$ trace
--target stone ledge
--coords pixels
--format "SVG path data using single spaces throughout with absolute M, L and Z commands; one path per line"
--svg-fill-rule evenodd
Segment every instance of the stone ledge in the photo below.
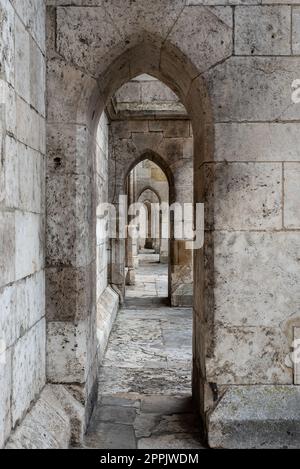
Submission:
M 83 433 L 84 410 L 77 400 L 61 385 L 46 385 L 38 400 L 28 413 L 22 422 L 11 435 L 6 445 L 5 449 L 67 449 L 72 445 L 77 445 L 82 441 Z
M 97 328 L 98 350 L 98 354 L 99 362 L 101 362 L 104 356 L 111 330 L 117 314 L 119 307 L 119 297 L 117 293 L 109 286 L 108 286 L 102 294 L 98 302 L 97 307 Z
M 274 449 L 300 449 L 300 387 L 291 385 L 282 386 L 270 385 L 254 385 L 252 386 L 233 386 L 225 394 L 209 417 L 208 428 L 208 440 L 210 448 L 243 449 L 259 448 Z

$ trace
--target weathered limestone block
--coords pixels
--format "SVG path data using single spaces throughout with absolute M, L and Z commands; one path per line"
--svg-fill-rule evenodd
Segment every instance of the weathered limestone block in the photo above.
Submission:
M 98 351 L 98 358 L 101 363 L 104 356 L 110 333 L 118 311 L 119 305 L 119 297 L 117 293 L 109 287 L 107 287 L 99 299 L 97 305 L 97 329 Z
M 18 142 L 13 138 L 7 136 L 5 143 L 5 203 L 6 207 L 19 209 L 36 213 L 40 213 L 44 211 L 44 186 L 45 182 L 44 157 L 38 152 Z
M 15 217 L 15 245 L 16 249 L 15 256 L 15 271 L 16 279 L 19 279 L 36 272 L 42 269 L 44 265 L 44 225 L 42 217 L 40 215 L 27 212 L 16 212 Z
M 20 2 L 19 0 L 11 0 L 11 2 L 17 12 L 24 23 L 27 30 L 29 30 L 31 34 L 43 52 L 45 52 L 45 8 L 46 6 L 44 1 L 38 0 L 28 0 Z
M 57 50 L 62 57 L 82 68 L 88 70 L 92 75 L 97 76 L 102 73 L 112 60 L 119 55 L 117 45 L 123 39 L 108 13 L 103 7 L 70 7 L 66 8 L 60 7 L 57 10 Z M 92 48 L 93 54 L 88 53 Z M 113 53 L 114 48 L 117 50 Z
M 137 155 L 139 156 L 146 152 L 147 150 L 151 150 L 155 152 L 158 151 L 158 150 L 163 138 L 163 134 L 159 132 L 157 133 L 144 133 L 146 134 L 137 133 L 132 135 L 132 141 L 136 148 Z
M 15 17 L 13 9 L 10 3 L 6 0 L 0 0 L 0 35 L 1 39 L 0 44 L 0 78 L 5 80 L 10 84 L 14 85 L 15 58 L 14 35 L 14 25 Z
M 170 86 L 177 95 L 182 101 L 185 105 L 184 99 L 187 94 L 189 90 L 193 79 L 197 74 L 195 67 L 191 66 L 187 68 L 186 65 L 186 60 L 178 50 L 177 48 L 172 47 L 169 43 L 165 43 L 164 47 L 161 50 L 160 56 L 159 67 L 161 74 L 159 77 L 163 82 Z M 176 77 L 176 85 L 174 82 L 174 77 Z
M 128 37 L 133 36 L 132 41 L 139 41 L 145 37 L 145 33 L 154 36 L 153 40 L 159 44 L 166 38 L 170 30 L 180 14 L 185 4 L 184 0 L 166 0 L 158 4 L 156 0 L 151 0 L 144 2 L 133 3 L 129 0 L 125 0 L 121 2 L 112 2 L 106 3 L 107 10 L 114 19 L 116 25 L 123 35 Z
M 51 398 L 51 402 L 57 407 L 57 400 L 60 405 L 64 410 L 68 417 L 70 421 L 70 428 L 71 432 L 70 439 L 70 443 L 72 446 L 76 446 L 82 443 L 82 441 L 85 429 L 84 413 L 84 409 L 80 402 L 73 397 L 71 393 L 67 391 L 66 387 L 59 385 L 48 385 L 47 388 L 49 388 L 53 395 L 54 399 Z
M 164 132 L 164 138 L 174 138 L 178 137 L 189 138 L 189 120 L 155 120 L 153 121 L 149 121 L 149 131 L 157 132 L 161 131 Z
M 205 173 L 206 189 L 208 196 L 205 207 L 207 212 L 206 221 L 206 226 L 211 228 L 220 229 L 242 230 L 245 229 L 280 229 L 282 226 L 282 165 L 279 163 L 220 163 L 216 164 L 209 164 L 204 167 Z
M 25 27 L 16 15 L 15 22 L 15 89 L 18 94 L 28 103 L 30 103 L 30 37 L 29 33 L 26 31 Z
M 53 383 L 85 383 L 86 377 L 88 372 L 89 364 L 87 361 L 87 348 L 88 326 L 87 321 L 74 322 L 64 321 L 47 322 L 47 376 L 49 381 Z
M 293 381 L 292 370 L 286 366 L 286 362 L 290 349 L 291 345 L 284 334 L 279 327 L 265 327 L 241 326 L 237 327 L 231 326 L 224 326 L 221 324 L 216 324 L 214 328 L 214 344 L 213 357 L 207 359 L 206 366 L 206 373 L 207 381 L 218 385 L 235 384 L 292 384 Z
M 163 156 L 165 160 L 169 163 L 177 163 L 177 161 L 183 158 L 183 147 L 185 140 L 186 139 L 178 138 L 172 138 L 166 139 L 164 138 L 160 143 L 158 150 L 159 154 Z
M 17 97 L 16 104 L 16 114 L 17 118 L 16 122 L 17 130 L 17 136 L 18 140 L 36 150 L 44 154 L 45 152 L 45 122 L 43 118 L 32 108 L 25 102 L 21 98 Z
M 35 109 L 43 116 L 45 116 L 45 73 L 46 71 L 45 58 L 41 51 L 39 45 L 38 47 L 32 38 L 30 40 L 30 102 Z
M 242 4 L 242 5 L 246 4 L 250 4 L 252 5 L 256 4 L 261 3 L 261 0 L 187 0 L 187 5 L 193 5 L 191 6 L 198 5 L 216 5 L 214 4 L 223 5 L 237 5 Z M 270 3 L 272 3 L 272 0 L 270 0 L 269 4 Z M 284 3 L 284 0 L 281 2 Z M 264 4 L 264 0 L 263 0 L 263 2 Z
M 93 300 L 93 290 L 92 285 L 95 285 L 94 273 L 94 269 L 89 265 L 78 268 L 71 267 L 54 267 L 46 269 L 46 279 L 47 295 L 46 312 L 48 321 L 79 321 L 86 318 L 92 306 Z
M 1 160 L 0 167 L 0 204 L 2 205 L 5 199 L 5 177 L 4 158 L 4 153 L 3 149 L 4 145 L 4 135 L 5 131 L 2 124 L 1 119 L 0 121 L 0 162 Z
M 240 232 L 234 233 L 219 232 L 213 234 L 213 260 L 208 256 L 207 261 L 214 263 L 214 282 L 215 286 L 214 295 L 215 321 L 229 326 L 252 326 L 277 327 L 295 316 L 296 319 L 299 315 L 298 308 L 300 297 L 299 286 L 300 276 L 299 254 L 300 244 L 298 233 L 289 232 L 265 233 L 244 233 Z M 282 349 L 282 344 L 278 343 L 279 349 Z M 206 276 L 210 274 L 209 268 Z
M 190 282 L 190 283 L 183 283 L 182 279 L 180 277 L 176 280 L 181 282 L 178 287 L 179 288 L 174 289 L 171 294 L 171 303 L 173 307 L 191 307 L 193 304 L 193 285 L 189 277 L 186 282 Z
M 8 135 L 4 136 L 2 144 L 3 156 L 2 160 L 3 164 L 3 201 L 5 201 L 5 206 L 9 208 L 18 208 L 20 204 L 20 171 L 18 155 L 18 142 L 13 138 Z
M 10 433 L 11 429 L 11 388 L 12 384 L 11 379 L 12 379 L 11 372 L 11 350 L 0 351 L 0 376 L 1 388 L 0 411 L 0 448 L 3 448 L 4 444 L 8 437 Z M 3 338 L 1 336 L 0 340 Z
M 17 331 L 16 322 L 17 296 L 17 290 L 14 285 L 10 285 L 0 289 L 0 312 L 1 310 L 0 319 L 0 341 L 4 341 L 5 349 L 9 347 L 14 343 L 17 338 L 16 329 Z M 3 344 L 0 351 L 3 352 Z
M 24 336 L 20 338 L 14 347 L 12 361 L 12 376 L 13 381 L 12 398 L 12 422 L 14 427 L 23 417 L 30 405 L 38 396 L 45 383 L 45 347 L 46 343 L 45 334 L 45 321 L 41 320 L 32 327 Z
M 120 138 L 130 138 L 132 133 L 144 132 L 148 132 L 149 128 L 148 127 L 148 121 L 146 120 L 125 120 L 123 121 L 116 121 L 111 123 L 110 128 L 110 132 L 111 132 L 113 136 L 114 134 Z
M 66 173 L 71 172 L 75 174 L 89 175 L 92 164 L 92 152 L 90 146 L 90 134 L 87 127 L 73 124 L 48 123 L 47 128 L 47 169 L 48 173 L 51 171 L 56 173 Z
M 298 4 L 298 0 L 262 0 L 262 4 L 283 4 L 287 3 L 292 5 L 297 4 Z
M 113 174 L 115 181 L 115 187 L 113 184 L 109 184 L 109 192 L 115 195 L 119 193 L 115 191 L 118 187 L 122 188 L 123 194 L 124 179 L 130 169 L 132 165 L 141 154 L 139 154 L 135 145 L 132 140 L 122 139 L 117 139 L 113 142 L 114 144 L 114 158 L 110 158 L 108 162 L 108 168 L 109 174 Z M 145 151 L 145 148 L 143 144 L 143 135 L 142 133 L 141 152 Z M 118 199 L 113 200 L 111 198 L 108 200 L 115 203 L 118 202 Z M 139 143 L 137 139 L 135 139 L 135 143 Z M 134 134 L 137 136 L 138 134 Z
M 142 92 L 140 83 L 136 81 L 131 81 L 127 83 L 126 83 L 118 90 L 117 91 L 115 95 L 117 101 L 120 102 L 124 103 L 124 102 L 128 103 L 137 102 L 141 103 L 142 101 Z
M 5 347 L 10 347 L 21 337 L 29 331 L 44 315 L 45 292 L 44 287 L 44 276 L 42 271 L 37 274 L 27 278 L 16 284 L 13 284 L 0 290 L 0 341 L 4 341 Z M 11 370 L 11 366 L 9 363 L 8 369 Z
M 84 416 L 82 407 L 63 386 L 51 385 L 47 385 L 42 392 L 39 398 L 20 425 L 16 429 L 12 434 L 7 443 L 5 449 L 68 449 L 71 444 L 75 445 L 81 442 L 83 431 L 83 426 Z
M 300 139 L 299 124 L 290 122 L 292 123 L 220 123 L 215 125 L 215 160 L 222 161 L 222 160 L 231 161 L 300 161 Z
M 279 119 L 284 120 L 298 120 L 300 116 L 300 106 L 292 103 L 291 98 L 292 90 L 291 86 L 293 81 L 299 77 L 300 59 L 296 57 L 267 58 L 263 57 L 232 57 L 225 62 L 213 68 L 207 75 L 207 81 L 210 91 L 216 122 L 245 121 L 274 121 Z
M 292 229 L 300 229 L 300 168 L 300 164 L 296 163 L 285 163 L 284 168 L 284 224 L 285 228 Z
M 44 213 L 45 207 L 44 192 L 45 194 L 45 158 L 42 154 L 19 143 L 17 149 L 20 180 L 19 190 L 20 192 L 20 202 L 19 207 L 25 211 L 28 211 L 40 214 Z M 24 174 L 25 171 L 26 177 Z
M 293 54 L 300 54 L 300 7 L 298 6 L 292 8 L 292 48 Z
M 22 337 L 26 331 L 28 331 L 45 316 L 45 287 L 44 272 L 42 269 L 41 271 L 20 281 L 19 283 L 12 286 L 16 293 L 16 313 L 14 330 L 17 338 Z M 11 314 L 14 310 L 14 297 L 12 300 L 12 307 Z
M 209 418 L 208 431 L 208 441 L 211 448 L 244 449 L 300 449 L 300 417 L 299 410 L 300 390 L 298 386 L 235 386 L 228 389 Z
M 16 135 L 16 124 L 17 120 L 16 113 L 16 96 L 13 88 L 5 81 L 0 78 L 0 98 L 1 120 L 1 124 L 2 132 L 5 130 L 11 134 Z M 4 138 L 4 134 L 1 136 Z
M 232 9 L 229 7 L 213 7 L 209 8 L 192 6 L 185 8 L 177 21 L 168 37 L 168 41 L 173 45 L 178 48 L 191 60 L 198 72 L 206 70 L 216 63 L 228 57 L 232 54 Z M 183 66 L 188 67 L 188 61 Z M 189 74 L 193 75 L 192 69 Z
M 9 283 L 15 280 L 15 244 L 16 246 L 15 237 L 15 215 L 11 212 L 0 212 L 0 284 L 1 286 Z
M 237 6 L 235 10 L 235 55 L 290 55 L 291 47 L 290 43 L 291 27 L 291 8 L 288 6 Z
M 92 78 L 87 74 L 76 68 L 59 57 L 47 61 L 47 81 L 48 85 L 47 90 L 47 112 L 48 122 L 75 123 L 86 125 L 90 124 L 91 118 L 94 113 L 98 113 L 98 109 L 102 110 L 103 105 L 100 95 L 96 94 L 97 85 L 96 80 Z M 91 91 L 95 89 L 95 93 Z
M 96 242 L 95 237 L 96 233 L 91 225 L 92 195 L 93 185 L 89 176 L 50 175 L 47 181 L 47 228 L 46 233 L 47 261 L 50 266 L 62 263 L 67 266 L 80 267 L 90 264 L 93 259 L 93 250 L 92 246 L 96 246 Z M 63 213 L 63 218 L 59 215 Z

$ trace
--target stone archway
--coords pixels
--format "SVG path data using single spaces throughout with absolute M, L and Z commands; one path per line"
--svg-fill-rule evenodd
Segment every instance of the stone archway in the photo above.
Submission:
M 171 159 L 173 155 L 165 154 L 160 155 L 156 150 L 150 147 L 151 143 L 155 147 L 151 141 L 144 137 L 145 141 L 140 141 L 138 147 L 130 146 L 128 151 L 128 145 L 124 145 L 124 139 L 122 139 L 122 147 L 112 155 L 109 167 L 109 181 L 116 181 L 116 188 L 112 183 L 110 189 L 111 196 L 110 201 L 117 204 L 120 195 L 126 192 L 126 186 L 125 182 L 133 169 L 142 162 L 148 160 L 158 166 L 166 177 L 168 184 L 168 195 L 167 206 L 171 208 L 170 213 L 166 213 L 165 206 L 163 217 L 168 219 L 168 223 L 164 222 L 164 232 L 170 231 L 171 235 L 171 240 L 164 240 L 164 251 L 170 254 L 167 256 L 163 256 L 163 260 L 168 263 L 169 269 L 169 301 L 172 306 L 192 306 L 192 258 L 191 253 L 185 250 L 185 242 L 180 239 L 173 239 L 172 233 L 174 232 L 174 212 L 172 206 L 174 202 L 181 204 L 188 203 L 192 203 L 192 186 L 186 189 L 185 184 L 186 175 L 189 174 L 189 180 L 193 179 L 192 168 L 187 159 L 181 159 L 181 165 L 172 167 L 174 164 Z M 112 250 L 115 254 L 112 259 L 119 259 L 118 265 L 111 278 L 111 283 L 116 285 L 119 290 L 124 294 L 124 268 L 122 260 L 124 258 L 125 242 L 118 240 L 112 242 Z M 133 267 L 129 267 L 133 283 L 134 279 Z M 141 154 L 137 153 L 141 150 Z
M 130 47 L 124 47 L 124 41 L 112 48 L 110 57 L 106 54 L 93 68 L 93 74 L 97 74 L 97 79 L 83 71 L 77 60 L 79 52 L 72 47 L 65 51 L 65 58 L 57 54 L 58 43 L 51 42 L 53 37 L 49 33 L 48 84 L 49 107 L 48 122 L 52 150 L 49 154 L 47 193 L 48 204 L 47 237 L 47 283 L 52 285 L 60 275 L 60 284 L 56 291 L 57 304 L 65 305 L 65 288 L 72 292 L 71 299 L 74 303 L 73 314 L 65 318 L 62 313 L 63 307 L 48 319 L 48 344 L 49 380 L 69 384 L 79 390 L 88 410 L 92 407 L 97 383 L 97 345 L 93 327 L 96 315 L 92 283 L 93 271 L 95 221 L 93 217 L 94 195 L 93 172 L 93 155 L 95 151 L 95 132 L 98 119 L 109 96 L 120 86 L 138 73 L 148 73 L 158 78 L 176 92 L 185 106 L 192 121 L 194 137 L 194 176 L 198 180 L 202 173 L 201 162 L 210 158 L 211 139 L 204 136 L 211 127 L 211 108 L 203 81 L 193 59 L 173 44 L 155 35 L 139 37 L 136 45 L 131 44 L 135 37 L 129 37 Z M 200 292 L 203 287 L 203 257 L 200 251 L 195 254 L 195 281 L 198 299 L 195 304 L 195 340 L 197 341 L 203 308 Z M 49 9 L 49 29 L 54 28 L 53 20 L 69 34 L 69 30 L 60 23 L 60 17 L 70 13 L 69 21 L 74 22 L 73 14 L 84 14 L 86 22 L 88 9 Z M 194 395 L 200 395 L 200 363 L 204 360 L 199 354 L 200 348 L 199 344 L 195 349 L 194 366 Z M 51 158 L 61 140 L 69 140 L 71 147 L 64 154 L 59 166 Z M 100 58 L 96 43 L 89 52 L 88 63 L 92 64 Z M 196 187 L 195 192 L 195 201 L 202 200 L 203 187 Z M 71 346 L 65 347 L 60 345 L 60 336 L 66 337 Z M 78 281 L 83 286 L 78 293 Z M 74 354 L 74 341 L 77 347 Z
M 183 142 L 177 131 L 181 127 L 191 136 L 190 121 L 171 129 L 178 144 L 158 148 L 159 133 L 171 134 L 166 122 L 145 122 L 151 136 L 146 147 L 171 156 L 173 176 L 182 169 L 178 154 L 194 161 L 195 181 L 186 183 L 195 192 L 195 201 L 205 201 L 205 247 L 195 253 L 194 362 L 194 396 L 205 420 L 211 447 L 299 447 L 299 364 L 291 350 L 299 338 L 300 268 L 299 258 L 300 228 L 299 194 L 300 180 L 300 107 L 297 99 L 300 63 L 298 26 L 299 8 L 290 2 L 216 1 L 184 0 L 0 0 L 1 135 L 0 182 L 0 322 L 3 326 L 0 347 L 2 398 L 0 404 L 0 447 L 67 447 L 73 425 L 72 443 L 78 442 L 83 412 L 87 421 L 96 396 L 97 366 L 110 330 L 104 327 L 95 334 L 95 324 L 104 317 L 111 322 L 108 306 L 112 296 L 118 309 L 119 295 L 107 286 L 107 251 L 101 233 L 107 219 L 98 211 L 99 203 L 107 198 L 107 141 L 112 132 L 102 133 L 105 118 L 98 120 L 102 109 L 107 109 L 108 122 L 132 120 L 123 130 L 123 135 L 139 133 L 145 128 L 136 96 L 143 96 L 140 73 L 146 70 L 150 75 L 152 97 L 156 99 L 154 75 L 170 86 L 182 99 L 192 120 L 195 146 L 193 153 L 191 141 Z M 129 79 L 137 90 L 130 113 L 125 100 L 118 100 L 115 93 L 107 106 L 107 97 Z M 181 106 L 167 109 L 168 118 L 187 120 Z M 102 314 L 98 310 L 98 293 L 105 291 Z M 47 165 L 47 201 L 44 188 L 45 157 Z M 155 113 L 159 107 L 150 103 L 147 113 Z M 134 145 L 128 145 L 128 152 L 140 145 L 136 135 Z M 170 104 L 171 93 L 161 93 Z M 47 45 L 44 39 L 47 18 Z M 47 60 L 47 94 L 45 67 Z
M 161 198 L 157 190 L 154 188 L 150 186 L 144 186 L 140 191 L 138 194 L 137 198 L 139 201 L 140 197 L 145 193 L 143 192 L 149 191 L 153 193 L 156 197 L 159 204 L 161 202 Z
M 48 314 L 48 380 L 69 385 L 86 403 L 87 414 L 94 397 L 97 379 L 97 347 L 93 332 L 95 312 L 92 282 L 94 256 L 94 205 L 93 156 L 96 150 L 95 135 L 99 118 L 107 100 L 120 86 L 141 73 L 148 73 L 165 83 L 180 97 L 192 122 L 194 141 L 194 202 L 206 202 L 206 210 L 204 247 L 194 252 L 194 396 L 203 418 L 209 423 L 212 412 L 217 404 L 229 407 L 228 401 L 220 398 L 225 394 L 230 395 L 248 384 L 250 397 L 255 391 L 253 385 L 293 384 L 292 369 L 284 362 L 290 348 L 294 308 L 290 306 L 278 310 L 274 300 L 281 285 L 291 284 L 279 262 L 273 267 L 280 282 L 269 285 L 266 292 L 262 286 L 266 277 L 252 259 L 261 256 L 263 246 L 273 255 L 284 238 L 289 245 L 288 255 L 297 272 L 292 233 L 287 233 L 280 223 L 281 169 L 272 161 L 263 161 L 248 143 L 244 153 L 239 135 L 260 135 L 281 114 L 292 120 L 296 113 L 289 109 L 290 99 L 286 92 L 299 67 L 296 59 L 280 58 L 234 56 L 232 11 L 230 7 L 187 6 L 184 1 L 167 2 L 157 12 L 150 1 L 145 18 L 140 12 L 138 21 L 131 21 L 138 2 L 128 9 L 128 3 L 105 2 L 101 7 L 50 7 L 48 12 L 48 148 L 47 217 L 47 303 L 55 305 Z M 276 96 L 282 96 L 282 101 L 275 99 L 274 90 L 270 84 L 270 70 L 276 79 Z M 240 271 L 252 272 L 241 284 Z M 238 308 L 232 305 L 232 290 L 238 299 Z M 246 283 L 248 293 L 244 297 L 240 293 Z M 55 292 L 55 303 L 51 298 L 50 291 Z M 267 346 L 269 353 L 264 353 L 262 344 Z M 273 103 L 272 107 L 264 105 L 266 101 Z M 262 191 L 262 180 L 268 182 Z M 272 314 L 273 309 L 277 311 L 275 320 Z M 260 298 L 267 298 L 263 306 Z M 71 346 L 65 346 L 66 337 Z M 246 353 L 234 353 L 238 349 Z M 279 329 L 278 323 L 286 325 Z

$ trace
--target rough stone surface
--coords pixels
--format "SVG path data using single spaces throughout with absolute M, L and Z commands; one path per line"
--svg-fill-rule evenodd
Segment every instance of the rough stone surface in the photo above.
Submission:
M 0 204 L 0 375 L 2 396 L 0 406 L 0 449 L 4 446 L 13 428 L 22 421 L 31 405 L 34 404 L 45 384 L 45 295 L 44 272 L 45 184 L 45 26 L 45 2 L 37 0 L 16 1 L 0 0 Z
M 216 153 L 214 158 L 218 161 L 260 161 L 264 162 L 285 161 L 300 161 L 300 140 L 298 123 L 224 123 L 216 124 L 215 130 Z
M 47 11 L 47 45 L 45 41 L 45 2 L 41 0 L 0 0 L 0 306 L 1 344 L 0 357 L 8 360 L 9 368 L 0 370 L 3 398 L 0 405 L 0 446 L 4 446 L 14 424 L 25 422 L 27 409 L 33 407 L 45 382 L 45 303 L 47 307 L 49 378 L 56 382 L 67 383 L 77 399 L 85 403 L 85 424 L 92 410 L 97 385 L 97 303 L 110 282 L 114 284 L 123 299 L 125 241 L 103 241 L 106 219 L 100 215 L 99 205 L 111 196 L 108 186 L 120 188 L 124 182 L 123 173 L 147 150 L 158 153 L 174 177 L 175 196 L 182 201 L 194 195 L 194 202 L 206 202 L 206 229 L 203 249 L 194 252 L 194 294 L 193 385 L 197 406 L 205 421 L 223 390 L 240 385 L 290 385 L 296 378 L 290 357 L 294 329 L 299 326 L 299 134 L 300 107 L 296 89 L 299 78 L 299 0 L 219 0 L 172 0 L 158 1 L 49 0 Z M 190 376 L 179 366 L 180 358 L 175 347 L 176 327 L 162 323 L 165 343 L 163 351 L 173 351 L 166 378 L 161 355 L 153 379 L 153 368 L 146 368 L 142 380 L 139 366 L 129 372 L 120 367 L 118 376 L 107 367 L 101 378 L 101 387 L 113 382 L 112 389 L 149 389 L 152 393 L 163 382 L 168 393 L 181 392 L 190 381 Z M 107 103 L 111 107 L 118 89 L 142 73 L 139 98 L 147 104 L 147 119 L 143 119 L 140 107 L 135 122 L 116 121 L 110 128 L 99 118 Z M 172 248 L 171 289 L 175 297 L 191 297 L 191 262 L 180 239 Z M 157 307 L 166 304 L 158 295 L 165 291 L 166 282 L 151 281 L 148 289 L 140 285 L 141 298 L 128 297 L 124 317 L 130 315 L 134 307 L 151 305 L 146 314 L 157 319 Z M 179 119 L 156 119 L 156 110 L 166 110 L 166 105 L 178 111 L 178 100 L 187 110 Z M 113 152 L 107 144 L 114 129 L 120 134 Z M 293 446 L 291 429 L 280 424 L 288 446 Z M 156 346 L 162 339 L 155 326 L 148 339 Z M 138 355 L 136 365 L 144 366 L 149 348 L 146 343 L 144 352 Z M 144 436 L 143 445 L 158 445 L 156 435 Z M 163 444 L 177 446 L 177 437 L 167 434 Z M 65 444 L 65 439 L 40 442 L 42 446 Z M 144 312 L 135 310 L 133 334 Z M 107 178 L 113 162 L 120 177 Z M 45 176 L 46 134 L 45 114 L 47 118 L 47 180 Z M 265 440 L 273 445 L 274 428 L 265 426 L 271 430 Z M 127 357 L 130 364 L 136 350 L 132 343 Z M 130 85 L 126 85 L 127 98 L 136 99 Z M 45 98 L 45 56 L 47 60 L 47 102 Z M 44 258 L 48 269 L 45 302 Z M 135 434 L 133 429 L 124 428 L 124 437 Z M 145 74 L 162 81 L 164 85 L 145 78 Z M 115 426 L 111 429 L 118 435 L 117 423 L 103 422 Z M 166 429 L 172 419 L 164 419 L 162 424 Z M 173 315 L 182 324 L 180 311 Z M 182 333 L 179 340 L 185 343 L 186 337 Z M 186 358 L 185 350 L 181 358 L 184 365 Z M 170 310 L 162 309 L 167 318 Z M 263 439 L 252 444 L 261 446 Z M 153 350 L 149 351 L 152 366 Z
M 211 195 L 212 199 L 206 201 L 206 226 L 211 228 L 230 230 L 274 230 L 282 228 L 282 189 L 283 185 L 282 176 L 282 165 L 279 163 L 275 164 L 255 163 L 219 163 L 214 165 L 207 165 L 205 168 L 205 182 L 208 186 L 206 192 Z M 210 208 L 213 203 L 214 209 Z M 238 206 L 235 202 L 239 200 Z M 212 187 L 208 187 L 211 183 Z
M 5 447 L 7 449 L 68 449 L 70 444 L 74 444 L 78 443 L 78 435 L 81 441 L 82 435 L 82 424 L 84 412 L 77 401 L 61 386 L 55 386 L 47 385 L 42 392 L 36 403 L 28 413 L 23 421 L 11 435 Z
M 156 308 L 150 301 L 155 296 L 159 301 L 167 296 L 167 265 L 160 265 L 158 273 L 151 263 L 140 264 L 136 274 L 136 285 L 127 288 L 127 295 L 125 306 L 119 314 L 113 327 L 107 350 L 100 371 L 100 394 L 107 395 L 112 393 L 133 392 L 151 394 L 166 392 L 170 395 L 185 394 L 189 393 L 191 382 L 190 372 L 191 368 L 191 309 L 175 309 L 163 307 L 158 302 Z M 143 300 L 143 305 L 139 311 L 139 300 Z M 164 381 L 163 389 L 159 388 Z M 165 315 L 165 321 L 161 318 Z
M 209 418 L 209 443 L 212 448 L 219 448 L 250 449 L 254 448 L 265 449 L 299 449 L 300 420 L 299 405 L 300 392 L 297 386 L 240 386 L 231 388 L 227 391 Z
M 137 273 L 137 285 L 128 288 L 128 297 L 124 307 L 120 311 L 113 329 L 100 373 L 99 399 L 84 441 L 83 448 L 112 449 L 140 449 L 161 448 L 198 449 L 203 448 L 201 429 L 199 418 L 193 412 L 190 380 L 183 381 L 184 370 L 191 370 L 191 326 L 189 309 L 165 308 L 158 304 L 156 308 L 150 303 L 151 295 L 156 295 L 160 300 L 168 291 L 155 292 L 155 279 L 159 285 L 166 276 L 166 266 L 163 266 L 164 274 L 157 275 L 153 264 L 144 265 L 140 263 Z M 143 307 L 139 307 L 136 301 L 142 297 L 146 302 Z M 129 300 L 135 300 L 134 306 L 128 307 Z
M 107 287 L 100 297 L 98 301 L 97 308 L 97 328 L 98 350 L 98 356 L 101 363 L 104 356 L 110 333 L 118 311 L 119 307 L 119 297 L 117 293 L 113 291 L 110 287 Z
M 284 169 L 284 185 L 285 183 L 284 192 L 284 205 L 285 209 L 284 218 L 284 227 L 291 229 L 300 229 L 300 208 L 298 203 L 300 194 L 300 165 L 296 163 L 286 163 Z
M 299 54 L 300 52 L 300 10 L 299 6 L 295 6 L 292 10 L 292 48 L 293 54 Z
M 292 82 L 298 77 L 299 63 L 299 57 L 232 57 L 225 62 L 211 69 L 207 76 L 207 80 L 213 105 L 216 122 L 271 121 L 280 121 L 298 120 L 300 113 L 299 106 L 293 105 L 291 98 Z
M 235 53 L 239 55 L 290 55 L 291 16 L 291 11 L 289 6 L 237 6 L 235 10 Z

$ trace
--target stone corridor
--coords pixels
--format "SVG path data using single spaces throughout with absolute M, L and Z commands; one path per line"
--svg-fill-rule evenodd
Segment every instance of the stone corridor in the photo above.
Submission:
M 99 401 L 94 413 L 85 441 L 85 448 L 116 449 L 166 449 L 170 448 L 191 449 L 201 448 L 201 438 L 199 420 L 192 412 L 191 393 L 192 327 L 192 311 L 188 308 L 171 308 L 167 306 L 168 276 L 168 265 L 158 264 L 158 257 L 150 253 L 145 253 L 140 256 L 140 264 L 136 274 L 136 285 L 127 288 L 126 300 L 118 315 L 111 334 L 107 350 L 100 371 Z
M 212 449 L 300 449 L 300 159 L 300 0 L 0 0 L 0 449 L 124 448 L 171 448 L 201 447 L 201 431 L 192 411 L 200 413 L 207 446 Z M 144 250 L 136 272 L 138 252 L 151 247 L 161 260 Z

